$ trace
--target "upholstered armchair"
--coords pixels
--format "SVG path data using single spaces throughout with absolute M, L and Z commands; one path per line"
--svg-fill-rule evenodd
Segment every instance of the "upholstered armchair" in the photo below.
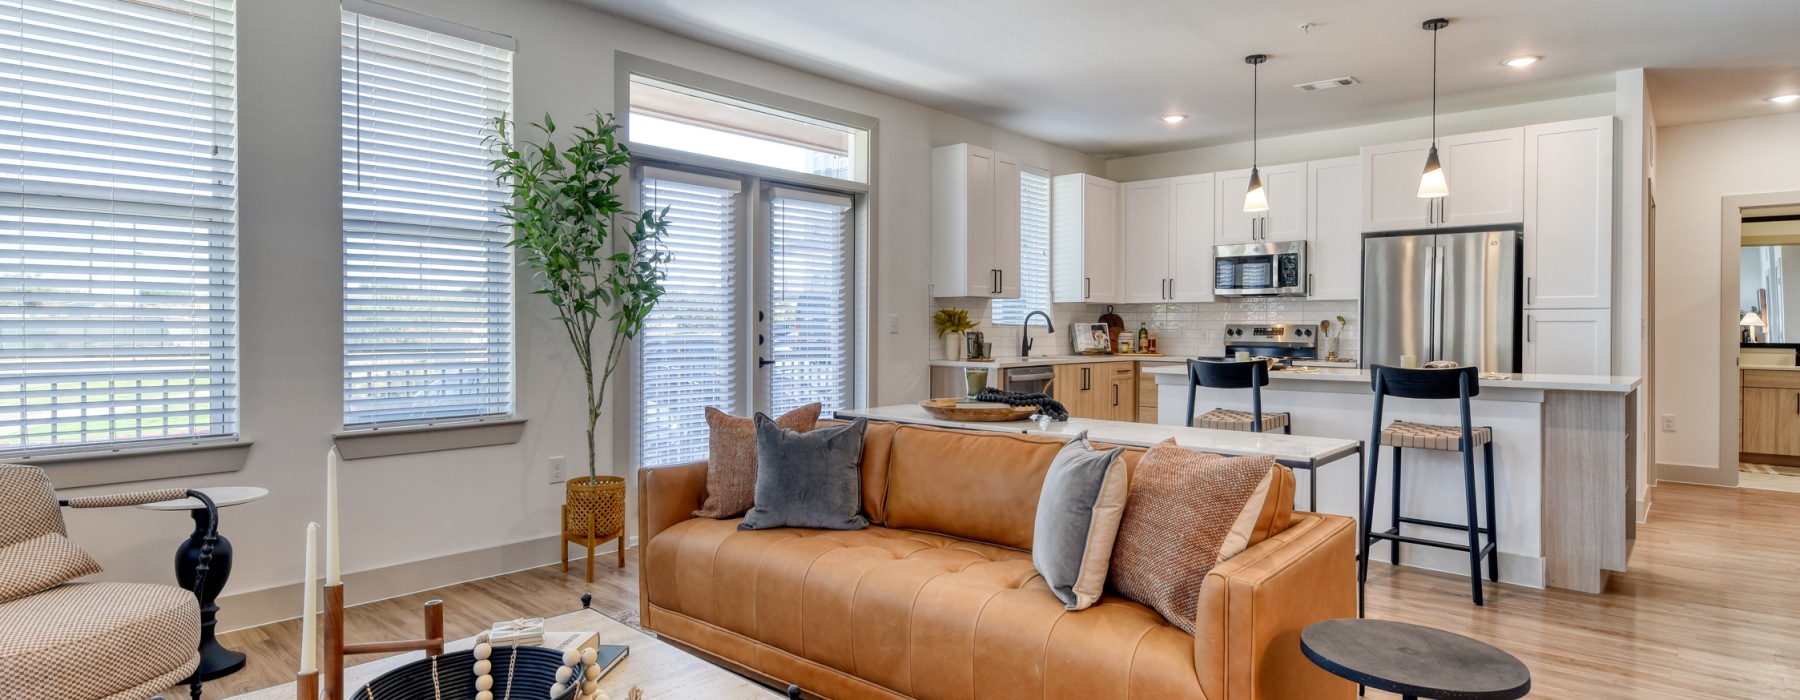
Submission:
M 146 700 L 192 676 L 199 661 L 200 617 L 196 592 L 161 584 L 94 582 L 66 582 L 35 590 L 62 560 L 73 559 L 92 568 L 67 572 L 79 575 L 99 570 L 85 554 L 51 534 L 67 536 L 59 507 L 88 508 L 128 506 L 192 496 L 212 511 L 213 503 L 201 492 L 177 488 L 58 501 L 43 470 L 25 465 L 0 465 L 0 563 L 0 679 L 0 697 L 9 700 Z M 216 534 L 207 532 L 194 589 L 202 588 L 209 566 Z M 202 692 L 200 680 L 193 678 L 189 692 L 197 700 Z

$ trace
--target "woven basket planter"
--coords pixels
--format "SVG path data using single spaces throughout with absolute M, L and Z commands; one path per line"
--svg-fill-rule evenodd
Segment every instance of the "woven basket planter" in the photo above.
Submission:
M 623 569 L 625 548 L 624 531 L 626 512 L 625 481 L 622 477 L 598 476 L 591 480 L 586 477 L 577 477 L 566 481 L 565 504 L 562 509 L 563 571 L 568 569 L 567 551 L 569 543 L 585 547 L 587 551 L 587 582 L 593 582 L 594 546 L 618 539 L 618 566 Z

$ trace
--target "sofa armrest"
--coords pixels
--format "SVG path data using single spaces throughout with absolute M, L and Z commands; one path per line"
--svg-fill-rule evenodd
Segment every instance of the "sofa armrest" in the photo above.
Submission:
M 1308 625 L 1321 620 L 1356 616 L 1355 520 L 1339 516 L 1297 513 L 1290 527 L 1214 568 L 1203 583 L 1198 601 L 1195 642 L 1196 670 L 1206 697 L 1216 700 L 1272 700 L 1288 698 L 1354 698 L 1356 686 L 1313 665 L 1301 652 L 1299 634 Z
M 640 547 L 644 546 L 661 531 L 693 517 L 693 513 L 703 505 L 706 492 L 707 463 L 702 461 L 688 464 L 640 468 L 638 472 L 639 527 L 638 532 Z

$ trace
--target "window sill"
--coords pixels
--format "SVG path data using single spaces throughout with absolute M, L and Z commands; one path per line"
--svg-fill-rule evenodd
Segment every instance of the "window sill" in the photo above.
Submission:
M 108 485 L 189 476 L 235 472 L 243 469 L 252 441 L 231 441 L 211 443 L 121 450 L 110 452 L 49 456 L 19 461 L 44 469 L 55 489 Z
M 335 433 L 332 437 L 340 455 L 347 460 L 412 454 L 517 443 L 521 438 L 526 422 L 525 418 L 428 426 L 359 430 Z

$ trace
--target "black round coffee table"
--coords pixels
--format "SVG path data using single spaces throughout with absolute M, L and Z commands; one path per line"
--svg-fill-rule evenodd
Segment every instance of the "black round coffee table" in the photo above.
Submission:
M 1436 700 L 1513 700 L 1530 692 L 1530 672 L 1521 661 L 1504 651 L 1483 642 L 1443 630 L 1392 621 L 1365 619 L 1332 619 L 1308 625 L 1301 634 L 1302 652 L 1315 664 L 1336 675 L 1365 686 L 1402 695 L 1405 699 L 1424 698 Z

